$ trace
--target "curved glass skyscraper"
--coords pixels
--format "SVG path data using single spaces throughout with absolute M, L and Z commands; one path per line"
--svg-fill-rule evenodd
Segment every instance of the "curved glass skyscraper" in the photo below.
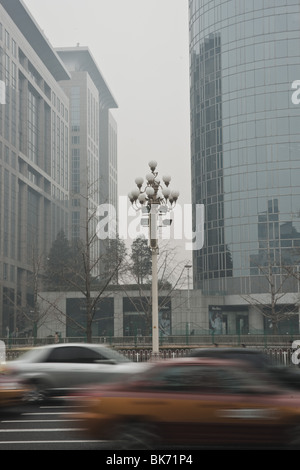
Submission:
M 267 288 L 261 267 L 272 266 L 273 272 L 280 275 L 283 265 L 300 265 L 300 106 L 297 102 L 297 79 L 300 85 L 300 0 L 189 0 L 190 20 L 192 185 L 193 203 L 203 203 L 205 207 L 205 243 L 203 249 L 194 252 L 194 285 L 205 293 L 242 294 L 252 292 L 266 292 Z

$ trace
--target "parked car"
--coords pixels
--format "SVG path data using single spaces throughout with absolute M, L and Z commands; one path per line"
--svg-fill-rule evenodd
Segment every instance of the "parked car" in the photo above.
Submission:
M 67 344 L 57 344 L 34 348 L 22 355 L 20 359 L 10 361 L 6 363 L 6 370 L 10 373 L 11 377 L 15 377 L 25 382 L 30 388 L 26 396 L 29 401 L 41 401 L 50 396 L 61 396 L 69 393 L 72 389 L 84 386 L 90 383 L 102 383 L 119 378 L 126 375 L 144 370 L 147 365 L 144 363 L 135 363 L 128 360 L 122 355 L 110 348 L 103 345 L 80 343 L 72 343 Z
M 223 348 L 215 347 L 213 348 L 196 348 L 191 350 L 190 355 L 192 357 L 201 357 L 199 358 L 207 357 L 227 359 L 238 359 L 246 362 L 260 371 L 266 371 L 272 374 L 272 379 L 278 381 L 282 384 L 291 388 L 300 390 L 300 371 L 298 367 L 292 367 L 273 365 L 266 353 L 253 349 L 232 347 Z
M 250 365 L 245 369 L 245 363 L 236 360 L 205 358 L 185 358 L 176 360 L 164 361 L 153 364 L 148 370 L 136 377 L 121 383 L 114 383 L 88 389 L 72 397 L 85 406 L 85 411 L 79 415 L 90 438 L 107 440 L 109 448 L 122 449 L 150 449 L 171 446 L 226 446 L 231 444 L 235 446 L 298 445 L 300 441 L 300 393 L 280 387 L 273 383 L 268 372 L 259 372 Z

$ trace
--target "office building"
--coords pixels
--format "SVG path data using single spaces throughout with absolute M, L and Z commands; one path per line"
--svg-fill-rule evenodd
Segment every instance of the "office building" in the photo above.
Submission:
M 298 286 L 294 278 L 287 279 L 283 288 L 281 284 L 286 273 L 284 266 L 298 269 L 300 253 L 300 106 L 293 97 L 293 83 L 300 78 L 300 6 L 298 0 L 246 0 L 189 0 L 191 106 L 192 200 L 194 204 L 201 203 L 205 205 L 205 243 L 203 249 L 194 252 L 194 286 L 205 295 L 224 296 L 223 323 L 226 319 L 225 310 L 233 312 L 237 322 L 242 318 L 245 325 L 249 323 L 249 306 L 242 297 L 257 294 L 270 294 L 270 272 L 276 288 L 287 293 L 297 292 Z M 231 307 L 235 297 L 235 308 Z
M 109 109 L 116 108 L 117 104 L 106 83 L 89 49 L 79 46 L 72 48 L 61 48 L 55 49 L 71 75 L 71 79 L 61 82 L 62 87 L 70 99 L 71 173 L 70 193 L 71 197 L 71 239 L 75 241 L 79 239 L 85 240 L 87 227 L 92 240 L 96 231 L 97 218 L 91 216 L 100 204 L 117 204 L 117 125 Z M 93 260 L 101 259 L 101 240 L 96 240 L 91 245 Z M 87 208 L 90 212 L 87 218 Z M 97 263 L 98 268 L 102 263 Z M 93 274 L 99 275 L 98 271 Z
M 0 332 L 5 335 L 15 330 L 17 318 L 22 318 L 34 308 L 34 274 L 41 270 L 50 247 L 60 229 L 67 232 L 69 224 L 68 218 L 69 214 L 68 202 L 69 194 L 69 99 L 57 82 L 70 78 L 69 73 L 24 4 L 21 0 L 0 0 L 0 79 L 5 88 L 5 103 L 0 104 L 0 296 Z

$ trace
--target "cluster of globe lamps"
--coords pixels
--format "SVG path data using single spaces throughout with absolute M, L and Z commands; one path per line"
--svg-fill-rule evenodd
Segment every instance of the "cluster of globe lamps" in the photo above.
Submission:
M 171 179 L 172 178 L 168 175 L 163 176 L 162 179 L 165 186 L 166 187 L 162 187 L 160 180 L 158 176 L 158 172 L 156 170 L 157 162 L 153 160 L 149 162 L 149 166 L 151 171 L 146 176 L 146 183 L 144 191 L 142 188 L 144 181 L 143 177 L 138 177 L 134 180 L 138 188 L 133 189 L 128 195 L 129 199 L 133 206 L 139 207 L 138 204 L 139 202 L 140 206 L 155 204 L 168 205 L 171 209 L 175 205 L 179 196 L 179 192 L 175 190 L 170 191 L 169 186 Z
M 171 180 L 171 176 L 162 176 L 164 186 L 162 186 L 156 170 L 157 166 L 157 162 L 153 160 L 148 163 L 151 171 L 146 176 L 146 181 L 144 189 L 141 189 L 145 180 L 141 177 L 134 179 L 137 187 L 127 195 L 133 207 L 138 210 L 145 206 L 149 215 L 149 243 L 152 255 L 152 354 L 154 358 L 159 356 L 159 328 L 158 305 L 158 285 L 157 262 L 158 251 L 157 222 L 157 212 L 164 213 L 173 208 L 176 204 L 180 192 L 174 190 L 172 191 L 168 188 Z

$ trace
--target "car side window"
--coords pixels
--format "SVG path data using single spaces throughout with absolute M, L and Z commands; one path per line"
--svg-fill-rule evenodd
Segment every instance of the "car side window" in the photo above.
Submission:
M 48 357 L 47 362 L 58 363 L 94 363 L 98 360 L 105 359 L 100 354 L 93 350 L 88 348 L 68 346 L 69 347 L 61 347 L 53 349 Z
M 55 363 L 65 362 L 69 362 L 70 356 L 69 357 L 70 352 L 70 348 L 64 347 L 60 347 L 58 348 L 54 348 L 50 353 L 48 357 L 46 362 Z
M 168 391 L 199 393 L 200 392 L 211 391 L 215 390 L 215 378 L 213 374 L 209 374 L 206 366 L 205 368 L 198 366 L 173 366 L 164 370 L 157 376 L 152 378 L 152 389 L 156 389 Z
M 105 359 L 101 354 L 97 352 L 92 349 L 80 347 L 75 347 L 74 350 L 74 360 L 71 362 L 82 363 L 86 363 L 86 364 L 90 363 L 94 363 L 97 361 Z
M 242 377 L 234 373 L 232 369 L 228 370 L 225 370 L 214 367 L 200 365 L 180 366 L 176 365 L 163 370 L 156 376 L 152 378 L 151 388 L 166 392 L 171 391 L 175 392 L 203 394 L 215 393 L 239 393 L 245 386 L 245 382 Z

